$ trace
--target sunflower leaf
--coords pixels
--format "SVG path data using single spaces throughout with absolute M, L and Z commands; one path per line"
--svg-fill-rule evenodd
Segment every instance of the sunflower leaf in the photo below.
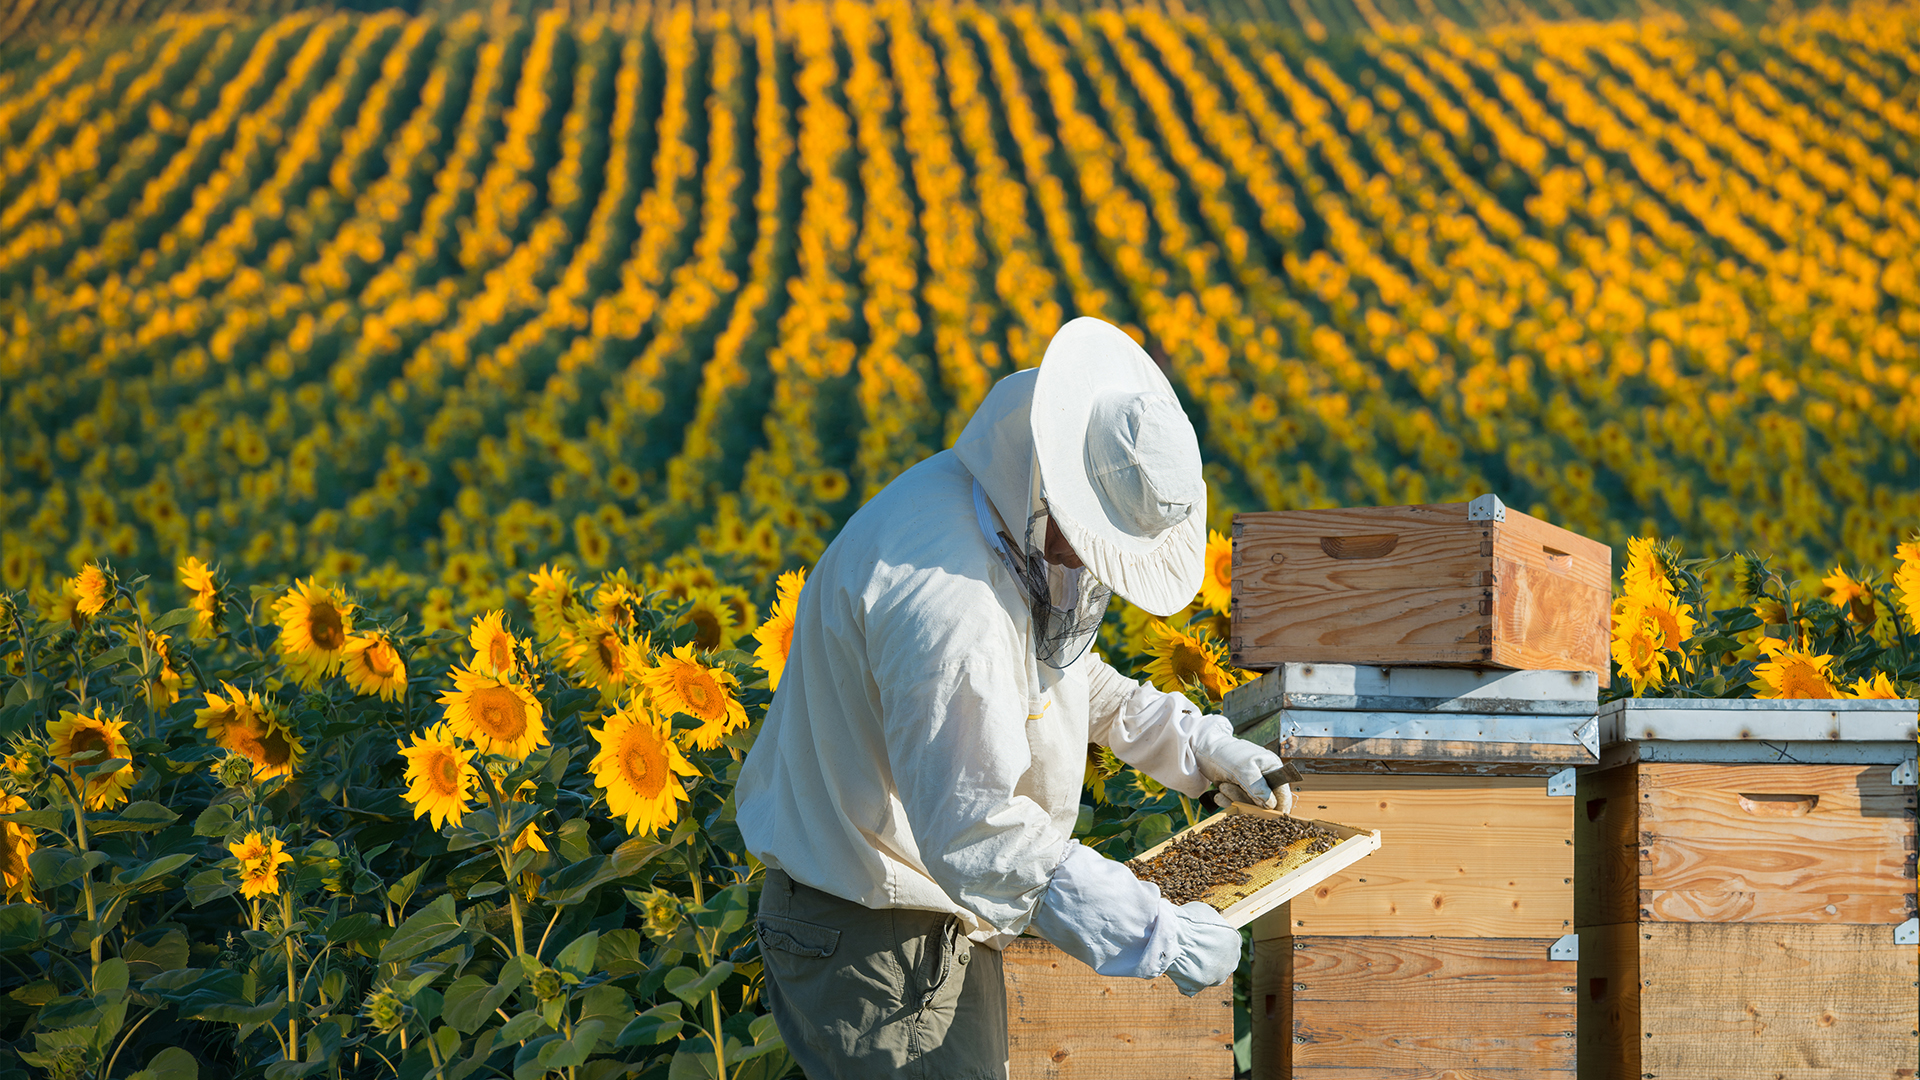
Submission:
M 680 1013 L 683 1006 L 680 1001 L 672 1001 L 641 1013 L 626 1024 L 615 1040 L 615 1046 L 621 1048 L 644 1045 L 656 1045 L 677 1036 L 684 1023 Z
M 721 961 L 701 974 L 688 967 L 678 967 L 668 973 L 664 981 L 665 988 L 677 998 L 690 1004 L 695 1003 L 719 986 L 734 973 L 734 964 L 728 961 Z
M 457 919 L 454 897 L 450 894 L 443 894 L 426 907 L 417 912 L 400 925 L 381 951 L 379 958 L 381 963 L 402 962 L 427 951 L 452 939 L 465 929 L 464 924 Z
M 564 976 L 569 975 L 581 980 L 591 974 L 600 936 L 597 931 L 589 931 L 573 941 L 555 957 L 553 968 Z
M 137 885 L 152 881 L 168 874 L 191 861 L 194 856 L 193 852 L 183 852 L 160 857 L 116 876 L 115 883 L 121 885 Z
M 112 818 L 88 819 L 87 828 L 90 835 L 100 835 L 125 832 L 148 832 L 163 828 L 177 820 L 180 815 L 160 803 L 148 801 L 133 802 L 122 809 L 118 817 Z
M 173 609 L 161 616 L 150 625 L 150 629 L 156 633 L 160 633 L 175 627 L 190 624 L 200 613 L 195 609 L 190 607 Z

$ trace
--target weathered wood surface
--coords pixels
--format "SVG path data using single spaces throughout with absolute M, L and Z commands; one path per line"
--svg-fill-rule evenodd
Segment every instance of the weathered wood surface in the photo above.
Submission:
M 1255 955 L 1253 1060 L 1255 1078 L 1335 1076 L 1572 1077 L 1575 1065 L 1575 963 L 1548 959 L 1551 939 L 1467 939 L 1298 936 L 1257 942 Z
M 1382 831 L 1382 849 L 1255 922 L 1256 939 L 1301 934 L 1480 937 L 1556 937 L 1573 929 L 1573 861 L 1572 830 L 1573 798 L 1547 796 L 1545 777 L 1339 774 L 1314 774 L 1296 785 L 1296 814 Z
M 1607 654 L 1611 552 L 1606 546 L 1509 509 L 1505 522 L 1470 522 L 1463 504 L 1273 512 L 1237 515 L 1235 525 L 1232 658 L 1239 666 L 1263 670 L 1288 661 L 1397 665 L 1452 665 L 1595 671 L 1604 686 L 1610 669 Z
M 1826 1080 L 1915 1077 L 1920 1061 L 1920 954 L 1911 946 L 1896 946 L 1886 926 L 1692 923 L 1645 923 L 1592 935 L 1583 929 L 1583 978 L 1606 977 L 1608 997 L 1615 993 L 1615 979 L 1636 979 L 1635 995 L 1622 992 L 1617 1008 L 1585 1009 L 1581 1049 L 1594 1048 L 1594 1058 L 1583 1058 L 1583 1075 L 1661 1080 L 1713 1080 L 1756 1077 Z M 1591 939 L 1594 953 L 1617 953 L 1623 943 L 1638 946 L 1633 960 L 1586 959 Z M 1627 1052 L 1615 1060 L 1599 1056 L 1609 1048 L 1638 1047 L 1638 1062 Z
M 1642 1033 L 1639 1028 L 1639 926 L 1633 923 L 1604 926 L 1581 926 L 1576 994 L 1579 999 L 1578 1052 L 1581 1080 L 1641 1080 Z
M 1897 924 L 1915 916 L 1916 788 L 1894 786 L 1885 766 L 1749 765 L 1642 763 L 1583 778 L 1575 831 L 1582 869 L 1578 919 L 1582 925 L 1635 921 Z
M 1214 987 L 1188 999 L 1167 978 L 1145 980 L 1103 977 L 1045 941 L 1024 937 L 1011 943 L 1004 952 L 1011 1080 L 1112 1080 L 1117 1077 L 1150 1077 L 1168 1080 L 1231 1080 L 1234 1072 L 1232 986 Z

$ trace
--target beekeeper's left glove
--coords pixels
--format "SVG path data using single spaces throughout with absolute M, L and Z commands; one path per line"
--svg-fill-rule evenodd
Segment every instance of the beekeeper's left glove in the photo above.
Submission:
M 1294 802 L 1290 786 L 1282 785 L 1276 792 L 1266 781 L 1263 774 L 1280 769 L 1284 763 L 1278 755 L 1252 742 L 1234 737 L 1230 723 L 1224 717 L 1208 716 L 1191 742 L 1199 771 L 1209 780 L 1219 785 L 1222 795 L 1233 801 L 1289 813 Z

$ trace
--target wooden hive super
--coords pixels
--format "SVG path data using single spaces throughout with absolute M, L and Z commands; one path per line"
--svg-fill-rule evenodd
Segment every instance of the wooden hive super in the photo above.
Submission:
M 1268 670 L 1283 662 L 1329 662 L 1377 665 L 1453 665 L 1598 672 L 1604 686 L 1608 676 L 1611 551 L 1607 546 L 1513 510 L 1489 494 L 1469 503 L 1251 513 L 1234 517 L 1232 648 L 1233 663 L 1252 670 Z
M 1595 762 L 1596 679 L 1588 672 L 1509 672 L 1287 664 L 1228 696 L 1222 707 L 1242 736 L 1274 747 L 1306 775 L 1296 786 L 1295 814 L 1382 832 L 1381 850 L 1254 921 L 1252 1068 L 1257 1080 L 1348 1077 L 1519 1077 L 1573 1080 L 1576 1058 L 1573 929 L 1573 766 Z
M 1234 1024 L 1232 983 L 1210 988 L 1189 999 L 1165 976 L 1150 981 L 1099 975 L 1080 961 L 1038 938 L 1021 938 L 1011 942 L 1003 954 L 1008 1014 L 1010 1080 L 1111 1080 L 1122 1077 L 1150 1077 L 1167 1080 L 1232 1080 L 1234 1073 Z
M 1682 1080 L 1738 1076 L 1912 1078 L 1920 1068 L 1920 935 L 1915 888 L 1915 701 L 1735 701 L 1631 699 L 1609 703 L 1600 715 L 1603 765 L 1581 776 L 1577 830 L 1581 1077 Z

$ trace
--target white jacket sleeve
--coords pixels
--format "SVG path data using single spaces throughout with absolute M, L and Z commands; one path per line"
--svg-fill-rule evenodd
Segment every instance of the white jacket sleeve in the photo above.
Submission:
M 1203 714 L 1182 695 L 1163 692 L 1149 685 L 1126 678 L 1091 652 L 1083 661 L 1087 666 L 1089 694 L 1089 739 L 1108 748 L 1119 758 L 1169 788 L 1195 798 L 1207 789 L 1211 781 L 1203 773 L 1194 745 L 1208 736 L 1232 735 L 1230 723 L 1223 717 Z
M 926 871 L 952 900 L 1001 932 L 1015 934 L 1023 930 L 1060 859 L 1066 838 L 1039 802 L 1016 790 L 1030 765 L 1024 640 L 979 613 L 999 603 L 983 582 L 980 595 L 943 596 L 938 604 L 916 603 L 875 611 L 867 628 L 869 662 L 884 719 L 886 748 L 894 786 Z

